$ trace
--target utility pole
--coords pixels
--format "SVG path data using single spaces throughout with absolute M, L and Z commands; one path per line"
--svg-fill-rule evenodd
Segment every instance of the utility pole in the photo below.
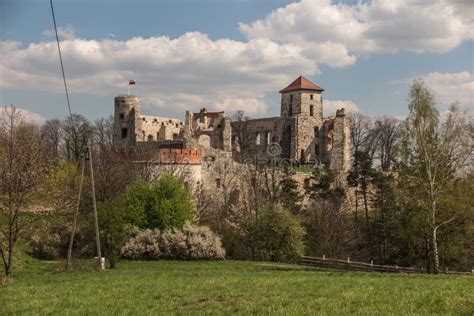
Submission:
M 98 257 L 97 267 L 98 271 L 103 269 L 102 262 L 102 257 L 100 243 L 99 229 L 98 222 L 97 208 L 95 190 L 95 185 L 93 169 L 92 154 L 91 148 L 89 145 L 88 149 L 90 166 L 90 170 L 92 189 L 93 206 L 94 216 L 95 231 L 96 237 L 97 255 Z
M 73 224 L 70 238 L 68 248 L 67 258 L 65 270 L 68 272 L 71 266 L 71 259 L 73 243 L 77 226 L 77 222 L 79 211 L 83 184 L 85 165 L 85 156 L 83 155 L 82 159 L 80 184 L 78 194 L 77 202 L 75 212 L 73 218 Z

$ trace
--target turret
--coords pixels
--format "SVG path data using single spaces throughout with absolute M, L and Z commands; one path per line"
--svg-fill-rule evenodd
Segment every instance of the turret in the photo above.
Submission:
M 139 134 L 141 130 L 140 109 L 140 98 L 136 96 L 129 96 L 121 95 L 114 98 L 114 130 L 113 141 L 115 147 L 124 147 L 134 145 L 140 136 Z
M 323 117 L 322 100 L 322 95 L 323 89 L 302 76 L 301 76 L 285 88 L 280 91 L 281 95 L 281 116 L 288 120 L 291 127 L 291 135 L 290 158 L 305 161 L 311 158 L 318 158 L 318 147 L 319 141 L 317 132 L 321 126 Z

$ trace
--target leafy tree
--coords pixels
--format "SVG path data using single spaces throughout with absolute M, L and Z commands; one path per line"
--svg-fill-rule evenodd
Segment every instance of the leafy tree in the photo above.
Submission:
M 423 233 L 429 235 L 434 273 L 438 273 L 440 265 L 438 242 L 441 228 L 445 228 L 448 224 L 459 220 L 459 208 L 447 202 L 449 197 L 455 195 L 458 189 L 454 184 L 458 173 L 467 165 L 471 163 L 472 156 L 472 122 L 467 122 L 460 112 L 459 107 L 455 104 L 451 105 L 446 119 L 441 123 L 433 92 L 429 90 L 421 80 L 414 80 L 410 92 L 409 115 L 405 122 L 403 139 L 401 147 L 402 159 L 400 165 L 403 194 L 409 198 L 404 201 L 421 215 L 417 217 Z
M 247 238 L 248 246 L 252 248 L 254 259 L 275 261 L 290 260 L 302 256 L 304 252 L 304 243 L 303 239 L 305 232 L 297 217 L 282 207 L 275 204 L 268 204 L 260 213 L 258 218 L 248 229 L 248 233 Z
M 109 260 L 110 268 L 114 268 L 116 265 L 120 257 L 120 251 L 122 247 L 131 235 L 132 226 L 127 223 L 126 216 L 124 209 L 119 207 L 115 204 L 109 203 L 102 203 L 98 205 L 98 216 L 100 231 L 100 238 L 102 247 L 103 255 Z M 92 216 L 91 218 L 89 228 L 93 227 Z M 92 230 L 89 235 L 93 236 Z
M 129 222 L 143 228 L 154 228 L 163 229 L 173 227 L 180 227 L 188 220 L 192 220 L 195 213 L 195 206 L 190 189 L 178 178 L 168 174 L 160 176 L 155 182 L 150 183 L 143 180 L 138 180 L 127 188 L 126 192 L 122 195 L 121 207 L 125 209 Z

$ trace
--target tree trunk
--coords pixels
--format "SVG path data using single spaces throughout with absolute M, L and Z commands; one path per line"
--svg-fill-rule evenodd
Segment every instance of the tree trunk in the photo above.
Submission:
M 434 262 L 434 272 L 435 274 L 439 273 L 439 257 L 437 241 L 437 228 L 439 227 L 435 227 L 433 230 L 432 241 L 433 252 Z

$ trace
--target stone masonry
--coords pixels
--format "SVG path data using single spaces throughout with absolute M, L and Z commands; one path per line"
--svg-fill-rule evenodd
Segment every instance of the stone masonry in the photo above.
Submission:
M 336 171 L 347 172 L 350 168 L 350 118 L 343 109 L 339 109 L 334 117 L 323 118 L 323 89 L 301 76 L 281 91 L 280 116 L 231 122 L 224 112 L 209 112 L 205 107 L 196 113 L 186 110 L 184 122 L 178 119 L 141 115 L 140 98 L 136 96 L 115 96 L 114 115 L 114 147 L 119 148 L 147 148 L 161 157 L 160 150 L 181 149 L 183 155 L 193 155 L 193 169 L 198 163 L 227 159 L 242 163 L 242 158 L 275 159 L 283 159 L 300 163 L 320 163 L 328 165 Z

